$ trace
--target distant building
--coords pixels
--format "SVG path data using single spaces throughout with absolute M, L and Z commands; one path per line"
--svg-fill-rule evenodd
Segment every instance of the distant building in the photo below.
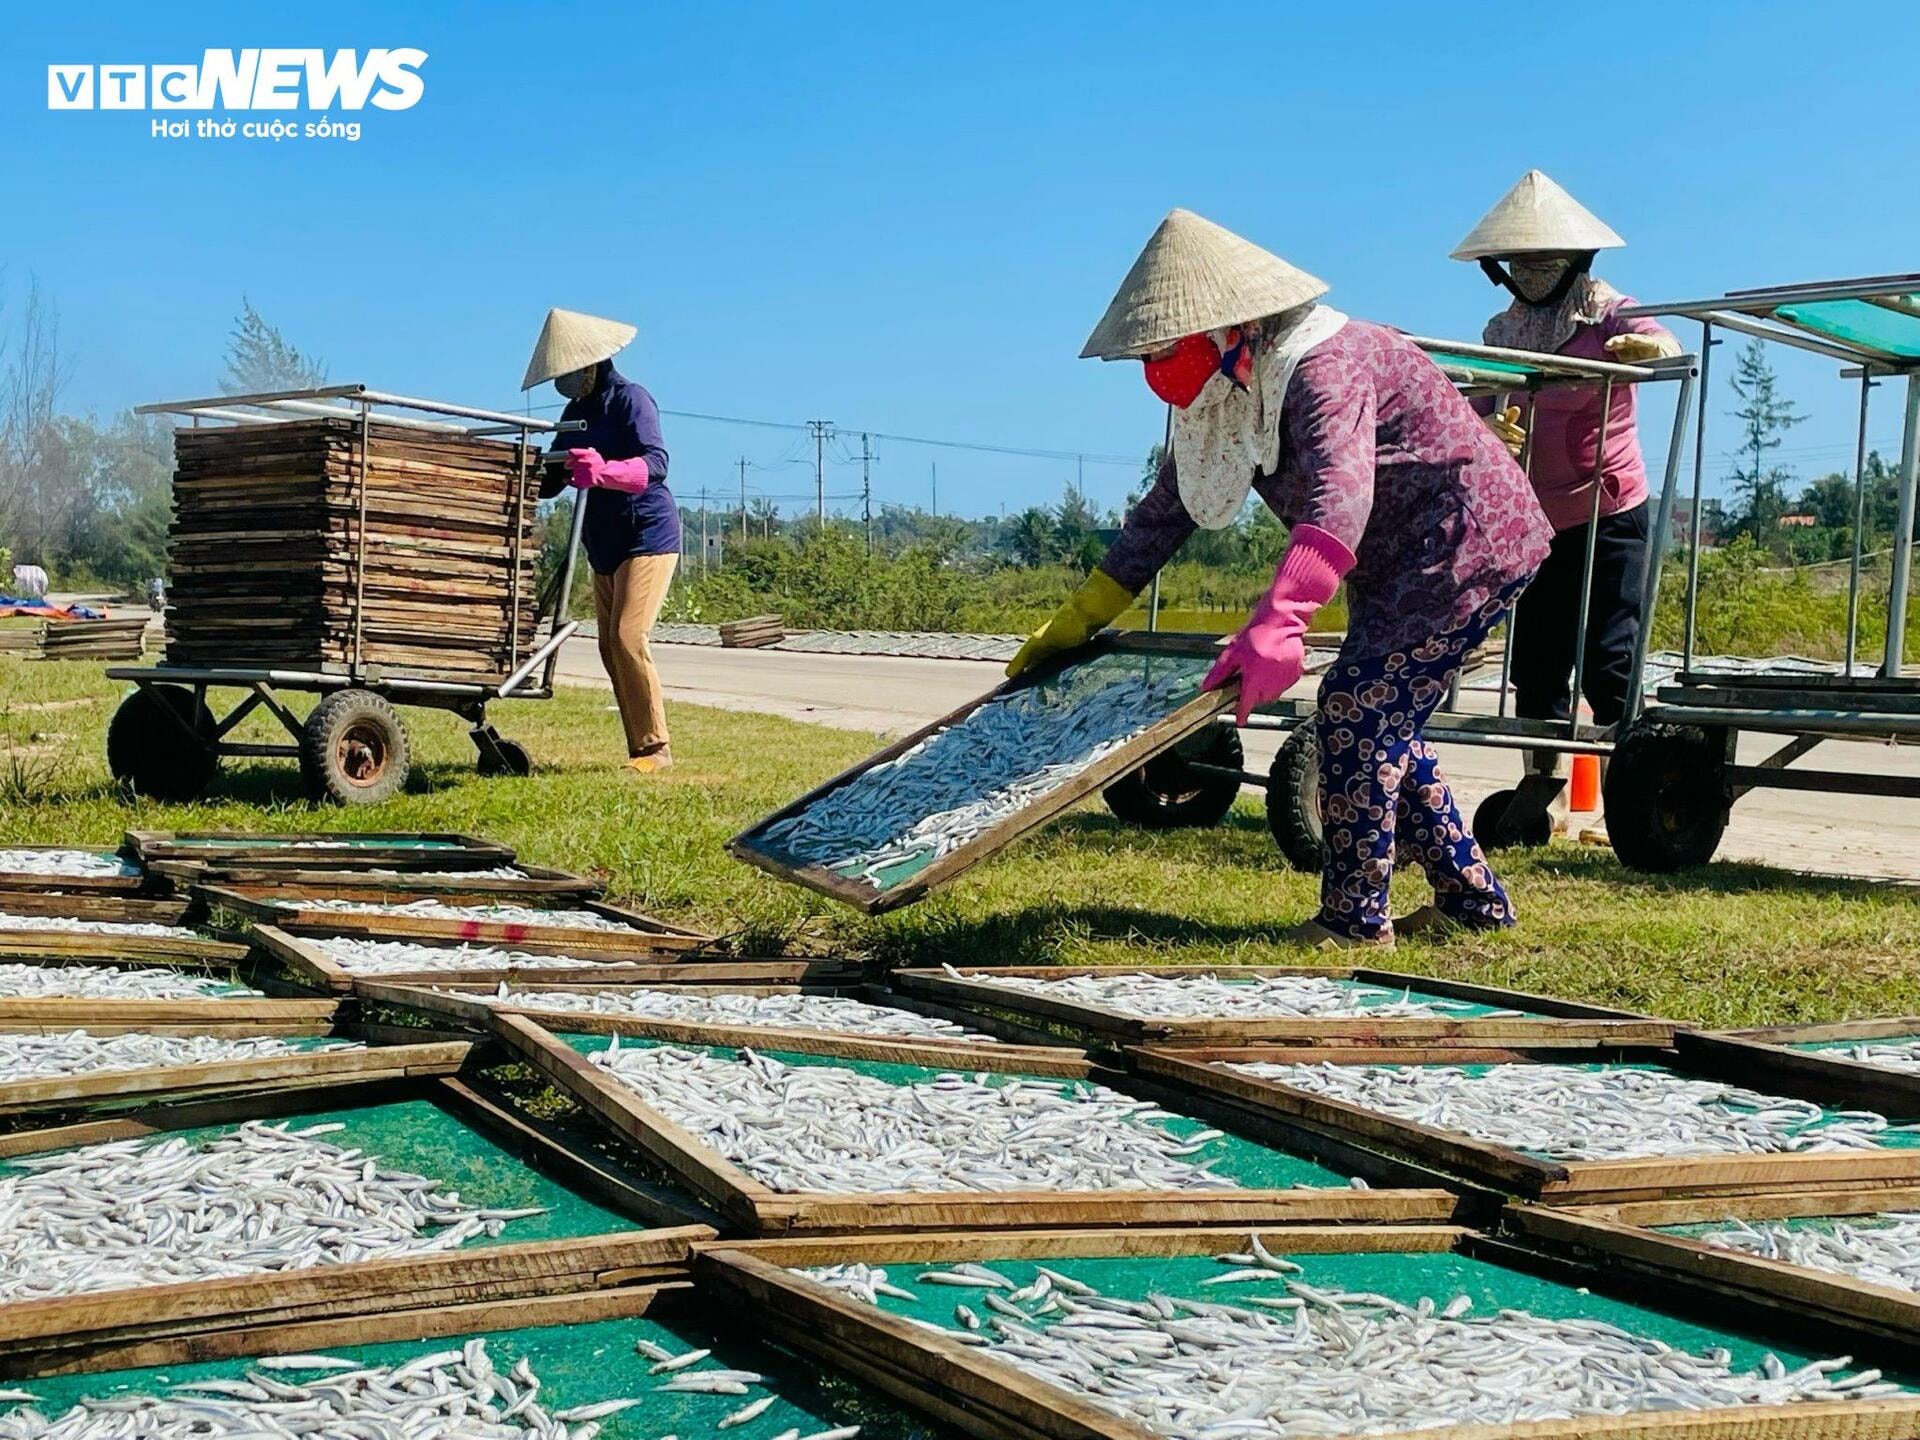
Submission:
M 1724 530 L 1724 510 L 1721 500 L 1709 498 L 1702 501 L 1698 540 L 1702 548 L 1711 548 L 1719 544 Z M 1684 548 L 1696 543 L 1692 502 L 1690 498 L 1677 497 L 1674 506 L 1671 529 L 1673 546 Z
M 1779 523 L 1782 528 L 1811 528 L 1817 525 L 1817 517 L 1810 514 L 1788 514 L 1780 517 Z

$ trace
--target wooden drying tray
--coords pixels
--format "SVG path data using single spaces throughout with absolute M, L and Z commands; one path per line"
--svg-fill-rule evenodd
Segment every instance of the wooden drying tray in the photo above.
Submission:
M 1764 1063 L 1796 1077 L 1814 1098 L 1830 1093 L 1840 1105 L 1886 1111 L 1890 1108 L 1908 1116 L 1920 1116 L 1920 1075 L 1850 1059 L 1838 1051 L 1808 1051 L 1794 1048 L 1797 1044 L 1920 1037 L 1920 1015 L 1700 1034 L 1691 1041 L 1692 1051 L 1709 1061 L 1721 1059 L 1736 1066 L 1742 1062 Z
M 1290 1120 L 1344 1135 L 1475 1183 L 1533 1200 L 1581 1205 L 1694 1195 L 1736 1195 L 1813 1184 L 1865 1187 L 1920 1184 L 1920 1148 L 1773 1154 L 1666 1156 L 1600 1161 L 1555 1161 L 1223 1068 L 1222 1062 L 1385 1064 L 1647 1063 L 1687 1077 L 1717 1079 L 1762 1091 L 1832 1104 L 1811 1093 L 1790 1070 L 1774 1068 L 1761 1046 L 1754 1055 L 1721 1055 L 1715 1063 L 1695 1063 L 1691 1036 L 1681 1031 L 1674 1050 L 1596 1045 L 1584 1052 L 1565 1047 L 1407 1046 L 1378 1048 L 1301 1046 L 1133 1047 L 1127 1057 L 1141 1072 L 1226 1102 L 1245 1112 Z
M 193 901 L 181 897 L 145 898 L 109 893 L 63 893 L 44 888 L 39 891 L 10 891 L 0 895 L 0 914 L 51 916 L 98 922 L 154 924 L 179 927 L 187 924 L 196 907 Z
M 297 1051 L 273 1056 L 0 1081 L 0 1115 L 67 1107 L 96 1107 L 165 1096 L 300 1088 L 333 1079 L 368 1080 L 452 1074 L 461 1068 L 474 1044 L 465 1038 L 394 1044 L 370 1043 L 358 1050 Z M 196 1022 L 116 1026 L 108 1033 L 202 1034 L 205 1027 Z M 303 1033 L 314 1036 L 333 1035 L 343 1039 L 361 1038 L 355 1026 L 310 1023 Z M 4 1031 L 37 1033 L 46 1027 L 28 1023 L 0 1026 Z
M 284 897 L 342 898 L 373 901 L 418 899 L 427 896 L 460 897 L 465 900 L 588 900 L 598 898 L 605 889 L 600 882 L 565 870 L 521 864 L 523 879 L 417 872 L 374 875 L 366 870 L 325 868 L 300 869 L 223 862 L 209 863 L 179 860 L 162 860 L 149 863 L 148 871 L 183 890 L 214 886 L 236 887 L 250 893 L 282 892 Z
M 131 963 L 192 961 L 237 964 L 248 954 L 246 945 L 194 935 L 159 936 L 83 930 L 50 930 L 8 927 L 0 917 L 0 961 L 35 960 L 62 961 L 90 960 Z M 0 896 L 0 913 L 63 916 L 87 922 L 120 924 L 133 923 L 183 928 L 192 903 L 182 899 L 132 899 L 111 895 L 36 894 L 15 891 Z
M 5 910 L 18 894 L 42 894 L 55 891 L 68 895 L 132 896 L 145 892 L 152 883 L 147 874 L 80 877 L 30 875 L 22 872 L 0 871 L 0 910 Z M 80 851 L 92 854 L 113 855 L 113 848 L 81 844 L 58 844 L 54 845 L 4 845 L 0 849 L 48 852 Z
M 1713 1247 L 1701 1240 L 1653 1228 L 1736 1220 L 1748 1222 L 1801 1218 L 1862 1218 L 1890 1211 L 1920 1211 L 1920 1186 L 1874 1189 L 1805 1187 L 1774 1194 L 1725 1198 L 1692 1198 L 1563 1209 L 1515 1204 L 1504 1215 L 1504 1225 L 1522 1240 L 1661 1284 L 1678 1282 L 1775 1308 L 1795 1322 L 1817 1321 L 1860 1330 L 1910 1346 L 1920 1341 L 1920 1294 L 1850 1276 Z
M 1748 1308 L 1676 1278 L 1651 1297 L 1606 1268 L 1571 1267 L 1451 1225 L 1282 1227 L 1259 1225 L 1176 1230 L 1097 1228 L 1068 1232 L 957 1233 L 706 1242 L 695 1246 L 696 1292 L 717 1290 L 778 1340 L 982 1440 L 1160 1440 L 1156 1433 L 975 1348 L 821 1285 L 795 1270 L 822 1264 L 929 1265 L 1017 1260 L 1208 1255 L 1243 1248 L 1252 1229 L 1274 1253 L 1455 1253 L 1611 1295 L 1618 1294 L 1724 1328 Z M 1920 1395 L 1874 1400 L 1589 1416 L 1511 1424 L 1469 1424 L 1380 1434 L 1387 1440 L 1743 1440 L 1900 1440 L 1920 1432 Z
M 17 1377 L 250 1354 L 265 1330 L 276 1336 L 276 1353 L 385 1339 L 410 1339 L 506 1324 L 566 1323 L 599 1317 L 608 1297 L 684 1277 L 691 1243 L 715 1235 L 709 1226 L 676 1226 L 461 1250 L 39 1300 L 0 1303 L 0 1373 Z M 531 1166 L 645 1225 L 658 1209 L 598 1160 L 578 1155 L 461 1080 L 335 1075 L 292 1092 L 235 1096 L 146 1109 L 136 1115 L 0 1136 L 0 1163 L 26 1155 L 259 1119 L 284 1119 L 410 1100 L 427 1099 Z M 607 1313 L 642 1314 L 643 1306 Z M 552 1319 L 517 1319 L 524 1312 Z
M 1355 966 L 1156 966 L 960 967 L 958 978 L 941 969 L 906 969 L 893 972 L 890 982 L 911 993 L 941 1000 L 961 1009 L 1007 1012 L 1030 1022 L 1058 1024 L 1112 1044 L 1206 1045 L 1282 1041 L 1328 1045 L 1429 1044 L 1454 1040 L 1536 1046 L 1589 1045 L 1599 1039 L 1619 1044 L 1668 1045 L 1676 1027 L 1671 1021 L 1523 992 L 1427 976 Z M 1142 973 L 1171 978 L 1217 976 L 1226 980 L 1300 976 L 1355 982 L 1399 991 L 1411 987 L 1432 996 L 1530 1013 L 1518 1018 L 1377 1019 L 1363 1016 L 1327 1018 L 1142 1017 L 1104 1006 L 1033 993 L 993 983 L 998 978 L 1058 979 Z
M 443 940 L 528 949 L 533 943 L 548 947 L 545 953 L 602 952 L 679 952 L 713 944 L 714 938 L 630 909 L 591 899 L 574 907 L 626 925 L 624 931 L 568 926 L 534 926 L 492 921 L 436 919 L 416 914 L 375 914 L 282 905 L 279 901 L 306 897 L 290 896 L 274 887 L 243 887 L 212 885 L 195 887 L 195 896 L 208 907 L 233 911 L 256 922 L 276 925 L 284 929 L 317 930 L 375 940 Z M 451 905 L 469 903 L 464 897 L 434 893 L 399 895 L 393 903 L 403 904 L 436 897 Z
M 818 984 L 684 984 L 671 982 L 642 986 L 542 982 L 530 978 L 512 983 L 529 996 L 510 1005 L 488 1004 L 497 985 L 396 983 L 365 977 L 355 980 L 354 992 L 363 1003 L 395 1006 L 487 1031 L 495 1014 L 519 1014 L 551 1030 L 651 1039 L 706 1046 L 744 1044 L 759 1048 L 793 1048 L 794 1042 L 858 1040 L 871 1046 L 870 1059 L 894 1059 L 917 1064 L 949 1064 L 963 1068 L 980 1055 L 984 1041 L 928 1037 L 889 1037 L 791 1027 L 726 1025 L 657 1019 L 634 1015 L 595 1014 L 541 1006 L 540 995 L 563 993 L 591 994 L 630 988 L 687 993 L 761 995 L 806 994 L 847 998 L 967 1025 L 984 1035 L 1015 1044 L 1032 1073 L 1080 1076 L 1088 1072 L 1087 1054 L 1078 1047 L 1061 1045 L 1025 1029 L 967 1016 L 870 985 Z M 993 1047 L 992 1053 L 1005 1053 L 1005 1044 Z
M 881 890 L 812 862 L 797 863 L 769 845 L 764 836 L 770 826 L 808 808 L 817 800 L 903 754 L 931 736 L 955 726 L 980 707 L 1004 695 L 1053 678 L 1072 666 L 1110 654 L 1204 656 L 1218 648 L 1212 638 L 1109 631 L 1087 646 L 1004 683 L 841 772 L 727 841 L 727 849 L 736 857 L 788 883 L 800 885 L 869 913 L 881 913 L 913 902 L 1001 850 L 1050 819 L 1208 725 L 1236 704 L 1237 686 L 1203 692 L 1061 786 L 889 889 Z
M 691 957 L 690 952 L 643 949 L 624 951 L 588 951 L 580 947 L 515 941 L 509 949 L 530 954 L 568 956 L 579 950 L 579 965 L 562 968 L 484 968 L 395 972 L 372 976 L 356 975 L 337 964 L 317 942 L 327 938 L 368 939 L 364 934 L 342 932 L 325 927 L 303 927 L 299 934 L 275 924 L 253 926 L 248 936 L 264 955 L 280 963 L 299 983 L 340 994 L 352 993 L 363 980 L 420 985 L 533 981 L 597 986 L 617 983 L 734 984 L 841 983 L 859 979 L 859 963 L 844 957 Z M 451 949 L 458 941 L 421 938 L 422 944 Z
M 373 868 L 408 870 L 484 868 L 515 863 L 515 852 L 508 846 L 466 834 L 435 832 L 291 832 L 273 835 L 233 831 L 170 831 L 135 829 L 126 831 L 122 850 L 144 863 L 162 859 L 194 861 L 211 864 L 233 862 L 257 868 L 312 869 L 318 864 L 334 869 Z M 318 842 L 354 840 L 352 847 L 317 849 L 294 848 L 300 842 Z M 262 841 L 277 842 L 278 847 L 261 845 Z M 434 842 L 427 848 L 420 848 L 420 842 Z
M 1443 1189 L 1347 1188 L 1240 1189 L 1215 1191 L 835 1192 L 778 1192 L 759 1182 L 593 1065 L 563 1040 L 524 1015 L 495 1015 L 493 1032 L 509 1049 L 733 1224 L 755 1235 L 908 1229 L 1038 1228 L 1108 1224 L 1241 1226 L 1295 1221 L 1428 1222 L 1454 1219 L 1459 1199 Z M 1239 1127 L 1242 1133 L 1388 1184 L 1404 1184 L 1411 1171 L 1349 1146 L 1312 1147 L 1312 1137 L 1283 1126 Z M 838 1036 L 782 1045 L 786 1051 L 856 1060 L 879 1058 L 872 1041 Z M 971 1072 L 1030 1073 L 1015 1046 L 980 1046 L 965 1065 Z M 1086 1074 L 1109 1084 L 1120 1080 L 1088 1065 Z M 935 1066 L 949 1066 L 945 1051 Z
M 230 997 L 163 999 L 120 999 L 89 997 L 0 996 L 0 1033 L 66 1033 L 80 1028 L 97 1035 L 165 1029 L 169 1033 L 233 1036 L 289 1036 L 326 1034 L 336 1018 L 339 999 L 287 999 L 237 995 Z

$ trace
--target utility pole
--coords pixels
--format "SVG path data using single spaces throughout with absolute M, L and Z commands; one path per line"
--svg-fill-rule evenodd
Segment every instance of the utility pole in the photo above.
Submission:
M 938 515 L 937 480 L 937 462 L 930 462 L 931 502 L 932 516 L 937 519 Z
M 708 541 L 708 525 L 707 488 L 703 485 L 701 491 L 700 526 L 701 534 L 700 567 L 703 577 L 707 571 Z
M 824 442 L 831 430 L 832 422 L 824 420 L 813 420 L 808 422 L 808 427 L 815 440 L 816 450 L 816 500 L 817 520 L 823 530 L 826 519 L 824 495 Z
M 740 511 L 741 537 L 743 541 L 747 539 L 748 529 L 748 512 L 746 474 L 748 463 L 746 457 L 740 457 L 737 463 L 740 477 Z
M 873 553 L 873 541 L 870 468 L 872 457 L 870 446 L 870 436 L 864 431 L 862 437 L 863 491 L 863 510 L 867 552 L 870 557 Z

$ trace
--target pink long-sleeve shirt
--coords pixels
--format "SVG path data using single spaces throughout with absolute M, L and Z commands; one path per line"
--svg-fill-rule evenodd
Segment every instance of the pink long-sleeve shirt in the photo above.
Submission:
M 1602 411 L 1607 409 L 1604 463 L 1599 468 L 1599 518 L 1604 518 L 1645 503 L 1649 494 L 1646 467 L 1636 428 L 1636 385 L 1613 386 L 1610 408 L 1604 402 L 1602 385 L 1546 389 L 1539 393 L 1531 427 L 1531 477 L 1535 491 L 1556 533 L 1587 524 L 1593 515 L 1596 462 L 1601 453 Z M 1618 311 L 1635 303 L 1629 296 L 1612 296 L 1595 324 L 1582 323 L 1557 353 L 1576 359 L 1607 360 L 1606 341 L 1629 333 L 1671 339 L 1670 333 L 1651 317 L 1622 318 Z M 1525 407 L 1524 396 L 1507 402 Z M 1494 343 L 1494 326 L 1488 325 L 1489 343 Z
M 1346 579 L 1350 617 L 1346 653 L 1361 657 L 1405 649 L 1466 623 L 1496 592 L 1536 571 L 1547 552 L 1551 529 L 1523 474 L 1499 440 L 1419 348 L 1388 327 L 1355 320 L 1308 352 L 1290 380 L 1280 408 L 1281 446 L 1275 474 L 1256 474 L 1253 488 L 1284 523 L 1312 523 L 1339 539 L 1357 558 Z M 1175 464 L 1170 456 L 1147 495 L 1134 507 L 1099 567 L 1128 590 L 1138 591 L 1198 527 L 1180 502 Z

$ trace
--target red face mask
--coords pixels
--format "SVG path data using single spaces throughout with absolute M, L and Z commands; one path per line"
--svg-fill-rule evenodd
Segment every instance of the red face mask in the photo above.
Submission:
M 1197 334 L 1183 338 L 1164 356 L 1146 359 L 1143 364 L 1146 383 L 1156 396 L 1173 406 L 1184 409 L 1193 403 L 1207 383 L 1221 369 L 1222 353 L 1210 335 Z

